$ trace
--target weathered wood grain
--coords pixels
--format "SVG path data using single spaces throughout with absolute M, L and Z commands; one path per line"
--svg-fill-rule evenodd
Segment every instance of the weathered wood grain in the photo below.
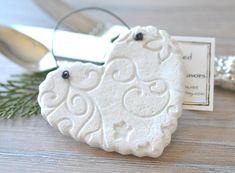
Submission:
M 68 137 L 64 137 L 55 129 L 51 128 L 45 120 L 40 116 L 30 119 L 0 120 L 0 173 L 29 173 L 33 172 L 54 173 L 71 172 L 69 173 L 86 172 L 100 172 L 104 173 L 117 172 L 135 172 L 152 173 L 159 172 L 163 173 L 168 172 L 190 173 L 203 172 L 235 172 L 235 93 L 216 88 L 215 93 L 215 109 L 213 112 L 191 111 L 183 111 L 183 115 L 179 120 L 179 127 L 173 136 L 171 144 L 166 148 L 164 153 L 159 159 L 143 158 L 139 158 L 132 156 L 122 156 L 116 153 L 107 153 L 99 149 L 91 148 L 85 144 L 77 142 Z M 216 1 L 212 0 L 180 0 L 176 1 L 172 0 L 147 0 L 143 1 L 129 0 L 110 1 L 106 0 L 95 1 L 93 0 L 67 0 L 74 8 L 96 5 L 107 8 L 118 14 L 128 22 L 132 26 L 139 24 L 151 24 L 167 30 L 172 34 L 177 35 L 208 36 L 213 36 L 217 38 L 216 49 L 217 54 L 235 54 L 235 2 L 232 0 Z M 0 0 L 1 7 L 0 14 L 0 21 L 5 24 L 19 23 L 46 26 L 53 26 L 54 22 L 50 18 L 45 16 L 30 0 L 26 0 L 19 2 L 15 0 L 6 1 Z M 12 73 L 23 71 L 0 56 L 0 67 L 2 71 L 0 77 L 0 81 L 4 80 Z

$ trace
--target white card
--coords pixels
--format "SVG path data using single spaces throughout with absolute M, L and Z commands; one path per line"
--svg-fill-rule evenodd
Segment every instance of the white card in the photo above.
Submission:
M 178 42 L 181 49 L 183 53 L 183 58 L 185 63 L 185 67 L 187 72 L 186 74 L 185 95 L 183 108 L 189 110 L 198 110 L 213 111 L 214 83 L 214 65 L 215 43 L 215 38 L 188 37 L 174 36 L 173 38 Z

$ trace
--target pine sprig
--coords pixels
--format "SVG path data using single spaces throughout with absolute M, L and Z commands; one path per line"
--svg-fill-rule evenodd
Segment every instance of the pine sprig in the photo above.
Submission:
M 27 117 L 28 118 L 39 114 L 40 112 L 40 108 L 37 101 L 38 91 L 38 87 L 40 84 L 45 78 L 47 74 L 51 71 L 55 70 L 55 68 L 46 71 L 38 72 L 37 72 L 29 74 L 13 75 L 12 78 L 5 83 L 0 83 L 0 118 L 13 118 L 17 116 L 23 117 Z

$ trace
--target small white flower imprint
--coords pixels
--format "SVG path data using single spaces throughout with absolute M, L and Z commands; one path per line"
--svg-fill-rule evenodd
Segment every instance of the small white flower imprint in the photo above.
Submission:
M 118 123 L 116 123 L 113 125 L 114 133 L 114 139 L 117 140 L 121 139 L 125 140 L 129 140 L 128 139 L 133 128 L 125 123 L 126 122 L 122 121 Z

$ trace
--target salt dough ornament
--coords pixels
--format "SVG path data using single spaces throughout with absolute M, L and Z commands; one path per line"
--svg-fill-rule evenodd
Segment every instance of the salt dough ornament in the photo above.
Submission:
M 156 157 L 160 156 L 166 146 L 170 143 L 171 135 L 175 130 L 177 126 L 177 119 L 181 114 L 184 89 L 184 71 L 181 52 L 176 44 L 164 30 L 158 30 L 152 26 L 145 27 L 136 27 L 120 35 L 118 39 L 114 41 L 112 50 L 106 54 L 107 62 L 102 66 L 86 63 L 77 62 L 65 67 L 61 67 L 54 71 L 48 74 L 44 82 L 40 85 L 38 101 L 41 108 L 42 115 L 49 123 L 52 127 L 57 127 L 62 134 L 69 135 L 76 140 L 84 142 L 93 147 L 98 147 L 110 152 L 115 151 L 122 154 L 132 154 L 140 157 L 145 156 Z

